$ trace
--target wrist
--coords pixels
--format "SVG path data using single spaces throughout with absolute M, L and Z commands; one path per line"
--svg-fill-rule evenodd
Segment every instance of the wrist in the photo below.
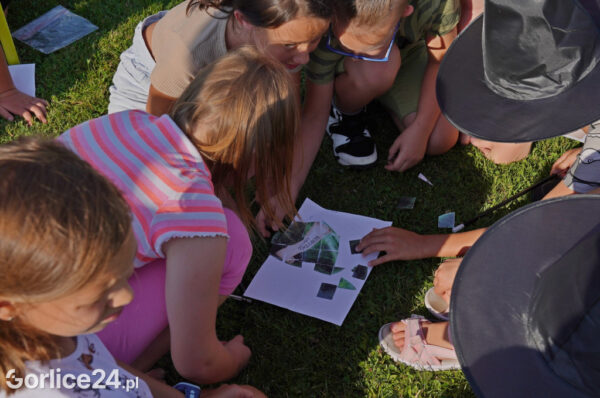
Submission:
M 11 84 L 12 85 L 1 85 L 0 88 L 0 96 L 1 96 L 9 92 L 16 90 L 16 88 L 15 86 Z

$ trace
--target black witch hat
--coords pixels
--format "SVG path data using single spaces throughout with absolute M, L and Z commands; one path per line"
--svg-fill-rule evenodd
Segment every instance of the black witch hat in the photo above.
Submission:
M 514 212 L 495 223 L 468 252 L 461 264 L 452 289 L 450 320 L 452 339 L 459 361 L 467 379 L 478 396 L 491 397 L 517 397 L 572 398 L 600 396 L 600 195 L 575 195 L 531 204 Z
M 440 66 L 437 83 L 437 98 L 442 111 L 449 121 L 464 133 L 487 140 L 506 142 L 522 142 L 554 137 L 577 129 L 600 119 L 600 3 L 596 0 L 486 0 L 484 14 L 474 21 L 451 45 Z

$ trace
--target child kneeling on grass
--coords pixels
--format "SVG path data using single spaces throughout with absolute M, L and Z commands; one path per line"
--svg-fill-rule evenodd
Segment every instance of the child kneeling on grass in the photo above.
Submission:
M 136 298 L 119 319 L 99 335 L 114 356 L 145 371 L 170 349 L 175 368 L 185 377 L 200 383 L 214 383 L 234 377 L 248 363 L 251 353 L 240 334 L 224 344 L 217 336 L 215 325 L 218 307 L 239 284 L 252 254 L 252 248 L 247 229 L 255 226 L 245 189 L 250 178 L 255 177 L 256 195 L 270 219 L 274 218 L 267 199 L 273 198 L 291 219 L 296 212 L 289 190 L 294 140 L 298 121 L 297 102 L 291 76 L 282 64 L 248 47 L 228 53 L 202 70 L 174 105 L 171 114 L 157 117 L 141 111 L 126 111 L 91 120 L 64 133 L 59 140 L 102 173 L 119 188 L 132 209 L 132 226 L 138 245 L 135 261 L 136 271 L 131 281 Z
M 327 130 L 333 141 L 334 155 L 342 165 L 363 166 L 373 164 L 377 158 L 374 142 L 366 126 L 365 105 L 377 98 L 390 112 L 401 133 L 388 151 L 388 170 L 404 171 L 419 162 L 426 153 L 435 154 L 444 153 L 457 142 L 458 131 L 441 116 L 435 97 L 435 80 L 440 61 L 455 36 L 460 14 L 459 0 L 427 0 L 410 3 L 406 0 L 356 0 L 343 3 L 335 11 L 331 30 L 311 55 L 311 60 L 307 66 L 308 88 L 302 129 L 313 130 L 314 134 L 322 134 L 325 128 L 332 98 L 334 102 Z
M 600 7 L 591 1 L 583 5 L 575 1 L 557 3 L 549 0 L 538 3 L 524 3 L 517 0 L 485 0 L 486 13 L 466 29 L 448 52 L 438 78 L 438 98 L 444 112 L 462 131 L 499 140 L 524 136 L 542 139 L 564 134 L 600 118 L 600 110 L 589 97 L 597 94 L 600 85 L 600 61 L 586 54 L 600 54 L 600 32 L 597 27 L 600 16 Z M 395 260 L 406 260 L 431 257 L 452 257 L 464 255 L 484 235 L 485 228 L 459 233 L 443 235 L 421 235 L 399 228 L 390 227 L 368 233 L 355 248 L 366 254 L 376 251 L 386 251 L 385 255 L 368 263 L 372 266 Z M 451 360 L 454 354 L 447 333 L 447 325 L 432 324 L 421 319 L 412 319 L 393 324 L 391 330 L 396 346 L 403 351 L 407 346 L 405 360 L 410 356 L 413 367 L 439 369 L 439 359 Z M 596 193 L 600 183 L 599 139 L 596 130 L 588 134 L 581 154 L 578 159 L 570 152 L 555 163 L 551 172 L 568 175 L 544 199 L 580 193 Z M 444 261 L 436 273 L 434 287 L 439 295 L 448 300 L 453 289 L 454 280 L 461 266 L 461 260 Z M 420 357 L 412 355 L 410 345 L 416 341 L 414 347 L 426 345 L 431 354 Z M 565 59 L 579 66 L 569 74 L 565 74 Z M 459 85 L 469 88 L 468 95 L 454 90 Z M 558 31 L 566 33 L 558 40 L 553 34 Z M 410 336 L 411 344 L 404 344 L 406 335 Z M 447 362 L 447 366 L 459 366 L 455 362 Z M 557 223 L 561 230 L 565 227 Z
M 95 334 L 116 319 L 133 297 L 128 280 L 134 272 L 133 262 L 137 248 L 127 204 L 117 189 L 104 177 L 58 142 L 30 138 L 23 141 L 0 146 L 0 243 L 0 335 L 0 397 L 39 397 L 47 398 L 92 396 L 99 397 L 184 397 L 181 392 L 116 361 Z M 211 392 L 206 396 L 254 396 L 252 387 L 225 386 Z M 243 395 L 225 395 L 243 391 Z

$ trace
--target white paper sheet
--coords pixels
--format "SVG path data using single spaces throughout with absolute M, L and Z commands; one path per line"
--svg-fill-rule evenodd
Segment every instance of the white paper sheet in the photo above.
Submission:
M 374 228 L 380 228 L 391 226 L 392 222 L 357 215 L 324 209 L 311 200 L 307 198 L 300 209 L 299 214 L 302 221 L 325 221 L 339 236 L 339 250 L 335 266 L 345 268 L 340 272 L 328 275 L 314 271 L 314 263 L 302 263 L 302 267 L 296 267 L 285 263 L 272 256 L 268 257 L 257 273 L 247 289 L 244 295 L 248 297 L 266 302 L 341 326 L 372 269 L 368 268 L 366 280 L 361 280 L 352 276 L 352 269 L 357 265 L 367 265 L 368 261 L 376 258 L 379 253 L 373 253 L 366 257 L 359 253 L 351 255 L 349 241 L 360 239 Z M 356 290 L 350 290 L 337 287 L 332 300 L 316 297 L 322 283 L 329 283 L 337 286 L 342 277 L 356 286 Z
M 15 65 L 9 65 L 9 72 L 16 88 L 20 91 L 30 96 L 35 97 L 35 64 L 19 64 Z

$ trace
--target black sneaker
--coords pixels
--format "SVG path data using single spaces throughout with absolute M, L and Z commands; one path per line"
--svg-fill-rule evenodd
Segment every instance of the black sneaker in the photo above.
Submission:
M 333 141 L 333 149 L 335 157 L 341 165 L 350 166 L 363 167 L 373 165 L 377 159 L 377 154 L 375 144 L 366 126 L 365 113 L 364 109 L 359 113 L 355 115 L 349 115 L 341 113 L 334 105 L 332 105 L 326 131 Z

